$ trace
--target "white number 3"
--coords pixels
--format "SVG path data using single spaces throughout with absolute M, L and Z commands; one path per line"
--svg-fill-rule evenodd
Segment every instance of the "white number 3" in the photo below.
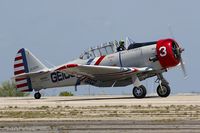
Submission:
M 159 48 L 161 58 L 162 57 L 163 57 L 167 55 L 166 47 L 164 46 L 163 46 Z

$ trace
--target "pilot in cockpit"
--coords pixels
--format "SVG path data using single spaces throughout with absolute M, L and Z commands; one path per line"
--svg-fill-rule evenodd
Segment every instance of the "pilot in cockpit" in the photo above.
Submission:
M 117 47 L 117 52 L 122 51 L 126 49 L 125 47 L 125 43 L 124 40 L 120 40 L 119 43 L 119 47 Z

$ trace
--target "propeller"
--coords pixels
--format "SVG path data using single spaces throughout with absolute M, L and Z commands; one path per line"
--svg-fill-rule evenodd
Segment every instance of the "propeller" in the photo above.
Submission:
M 181 55 L 182 53 L 185 49 L 177 46 L 176 51 L 178 56 L 180 60 L 180 64 L 184 77 L 185 80 L 188 76 L 186 71 L 185 64 Z M 173 32 L 170 25 L 169 24 L 168 29 L 170 34 L 172 38 L 176 40 L 174 36 Z
M 185 65 L 183 61 L 183 59 L 181 55 L 184 50 L 183 48 L 179 48 L 180 56 L 180 62 L 182 71 L 185 79 L 188 77 L 185 67 Z

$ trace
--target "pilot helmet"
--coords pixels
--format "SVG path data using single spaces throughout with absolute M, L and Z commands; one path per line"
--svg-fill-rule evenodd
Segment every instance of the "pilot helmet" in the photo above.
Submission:
M 124 40 L 120 40 L 119 43 L 120 45 L 124 45 Z

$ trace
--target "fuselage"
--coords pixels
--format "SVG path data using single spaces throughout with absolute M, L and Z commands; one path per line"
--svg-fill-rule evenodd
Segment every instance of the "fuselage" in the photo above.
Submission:
M 139 46 L 134 47 L 130 47 L 130 48 L 123 51 L 115 52 L 110 54 L 98 56 L 99 57 L 92 57 L 85 59 L 79 58 L 77 59 L 64 64 L 65 65 L 68 64 L 94 65 L 107 66 L 129 67 L 147 67 L 151 68 L 156 71 L 161 71 L 169 67 L 176 66 L 179 62 L 177 58 L 177 60 L 172 57 L 174 53 L 173 52 L 171 46 L 174 41 L 175 40 L 169 39 L 165 39 L 167 40 L 160 40 L 156 42 L 145 43 L 137 44 Z M 64 65 L 62 65 L 59 66 L 50 70 L 50 72 L 40 76 L 40 77 L 32 79 L 31 80 L 33 84 L 33 88 L 38 88 L 38 90 L 45 88 L 53 87 L 72 86 L 83 84 L 91 84 L 89 83 L 93 81 L 87 81 L 79 83 L 78 78 L 74 76 L 62 72 L 56 71 L 55 70 Z M 109 87 L 116 81 L 111 81 L 102 83 L 99 81 L 94 84 L 91 85 L 102 87 Z M 168 61 L 163 62 L 163 58 L 168 59 Z M 123 85 L 125 86 L 130 84 L 130 82 L 128 82 Z M 153 75 L 148 75 L 147 75 L 146 79 L 149 76 L 149 77 Z M 169 62 L 173 60 L 173 63 Z

